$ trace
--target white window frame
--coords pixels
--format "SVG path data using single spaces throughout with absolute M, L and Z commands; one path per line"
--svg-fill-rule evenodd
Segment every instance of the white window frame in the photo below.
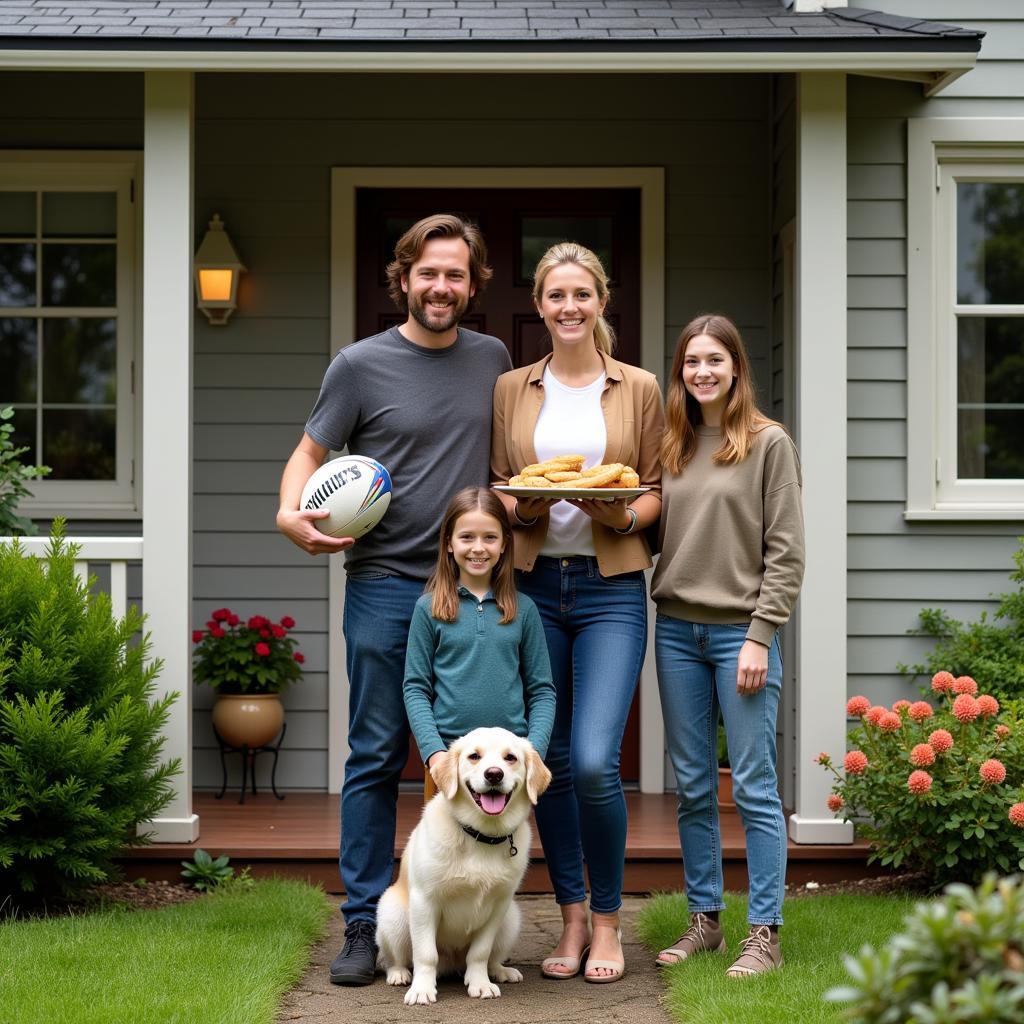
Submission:
M 134 384 L 135 370 L 141 356 L 137 326 L 139 283 L 137 252 L 140 244 L 141 219 L 136 214 L 140 208 L 141 154 L 132 152 L 31 151 L 0 151 L 0 186 L 6 189 L 115 192 L 117 196 L 117 306 L 112 308 L 117 321 L 116 477 L 111 481 L 37 479 L 29 484 L 33 496 L 21 502 L 19 513 L 35 518 L 49 518 L 56 515 L 105 519 L 136 518 L 140 515 L 135 466 L 141 443 L 138 430 L 141 423 L 140 397 Z M 35 316 L 34 311 L 4 308 L 3 315 Z
M 962 480 L 957 478 L 957 376 L 956 353 L 957 313 L 992 314 L 1014 313 L 1020 306 L 956 306 L 956 185 L 958 181 L 1024 181 L 1024 118 L 925 118 L 908 120 L 908 335 L 907 506 L 903 517 L 908 520 L 1024 520 L 1024 480 Z

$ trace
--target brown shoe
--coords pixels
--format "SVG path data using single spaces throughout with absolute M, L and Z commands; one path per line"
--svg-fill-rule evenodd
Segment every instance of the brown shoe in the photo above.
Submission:
M 778 934 L 766 925 L 756 925 L 751 927 L 748 937 L 742 941 L 740 954 L 726 972 L 728 977 L 737 978 L 744 978 L 767 972 L 782 967 L 783 959 Z
M 657 966 L 664 967 L 679 963 L 695 953 L 702 952 L 724 953 L 727 949 L 721 924 L 702 913 L 692 914 L 690 926 L 671 947 L 661 950 L 656 961 Z M 661 957 L 666 954 L 673 956 L 673 960 L 662 960 Z

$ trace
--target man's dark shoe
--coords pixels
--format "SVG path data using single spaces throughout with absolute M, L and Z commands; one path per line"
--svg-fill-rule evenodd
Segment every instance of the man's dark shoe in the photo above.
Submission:
M 330 965 L 330 983 L 341 985 L 360 986 L 371 984 L 374 979 L 378 950 L 375 940 L 376 927 L 373 921 L 358 920 L 346 926 L 344 947 Z

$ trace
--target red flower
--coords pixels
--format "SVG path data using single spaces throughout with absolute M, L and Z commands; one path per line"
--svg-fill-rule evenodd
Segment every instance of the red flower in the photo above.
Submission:
M 1001 762 L 995 759 L 988 759 L 980 766 L 979 773 L 982 779 L 985 783 L 996 784 L 1000 784 L 1005 781 L 1006 775 L 1006 768 Z
M 947 691 L 952 687 L 955 680 L 951 673 L 947 671 L 940 671 L 933 676 L 931 683 L 932 690 L 936 693 L 943 693 Z
M 262 616 L 256 615 L 251 617 L 250 617 L 247 623 L 248 628 L 254 630 L 259 630 L 268 625 L 268 620 Z
M 995 698 L 986 694 L 984 694 L 977 697 L 977 702 L 979 707 L 980 713 L 983 717 L 991 717 L 999 713 L 999 703 Z
M 1008 815 L 1010 822 L 1018 828 L 1024 828 L 1024 803 L 1019 802 L 1011 806 Z
M 203 630 L 194 630 L 192 633 L 192 639 L 193 643 L 197 643 L 201 642 L 205 634 Z
M 305 662 L 305 656 L 300 652 L 295 652 L 293 655 L 294 660 L 298 663 L 301 664 Z
M 214 625 L 210 630 L 210 635 L 216 639 L 220 639 L 225 637 L 226 633 L 221 627 Z
M 866 697 L 858 695 L 851 698 L 847 703 L 847 714 L 851 716 L 863 716 L 871 707 L 870 703 Z
M 978 690 L 978 686 L 974 679 L 968 676 L 956 677 L 952 686 L 952 691 L 957 694 L 965 694 L 976 695 Z
M 268 639 L 271 637 L 271 633 L 269 629 L 263 628 L 259 630 L 259 635 L 264 639 Z
M 281 620 L 281 625 L 287 629 L 292 629 L 295 625 L 295 621 L 292 617 L 288 616 L 284 616 Z
M 932 789 L 933 779 L 927 772 L 916 770 L 909 775 L 907 782 L 907 787 L 912 794 L 921 795 L 928 793 Z
M 206 624 L 207 628 L 211 630 L 218 627 L 219 625 L 217 621 L 213 619 L 208 620 Z
M 929 744 L 922 743 L 914 746 L 910 753 L 910 759 L 913 765 L 920 768 L 929 766 L 934 763 L 936 758 L 935 749 Z
M 928 740 L 929 744 L 936 753 L 943 753 L 952 748 L 954 742 L 953 737 L 946 729 L 937 729 L 931 733 Z
M 266 643 L 260 642 L 256 644 L 254 649 L 256 654 L 262 657 L 267 657 L 270 653 L 270 648 Z
M 233 627 L 238 625 L 240 621 L 239 616 L 236 614 L 232 613 L 228 619 L 228 624 Z
M 956 697 L 953 704 L 953 715 L 962 723 L 972 722 L 980 716 L 980 708 L 977 700 L 970 694 L 963 693 Z
M 831 811 L 838 812 L 843 807 L 844 802 L 842 797 L 836 794 L 831 794 L 827 799 L 827 805 Z
M 933 710 L 930 704 L 925 701 L 917 701 L 912 704 L 908 710 L 909 717 L 916 721 L 921 722 L 933 716 Z
M 224 608 L 213 611 L 211 617 L 215 620 L 219 622 L 229 619 L 231 614 L 230 610 L 226 608 Z
M 888 732 L 894 732 L 899 730 L 902 726 L 902 722 L 899 714 L 894 711 L 886 711 L 879 719 L 878 725 L 881 730 Z
M 273 636 L 277 638 L 282 638 L 286 636 L 286 630 L 279 625 L 274 625 L 270 626 L 270 630 Z
M 844 759 L 844 769 L 849 774 L 859 774 L 863 772 L 868 765 L 868 760 L 865 754 L 858 750 L 854 750 L 847 753 Z

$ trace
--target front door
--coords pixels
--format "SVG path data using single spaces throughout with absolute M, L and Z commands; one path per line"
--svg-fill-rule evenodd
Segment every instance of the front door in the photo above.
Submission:
M 566 240 L 578 241 L 597 253 L 610 277 L 611 298 L 605 314 L 618 339 L 615 357 L 638 365 L 640 352 L 641 265 L 640 256 L 640 190 L 635 188 L 607 189 L 402 189 L 359 188 L 356 202 L 357 338 L 369 337 L 406 320 L 387 296 L 384 268 L 393 257 L 395 243 L 404 231 L 422 217 L 439 212 L 454 212 L 481 226 L 494 275 L 475 307 L 461 323 L 471 330 L 494 335 L 506 343 L 515 366 L 529 365 L 551 350 L 540 317 L 536 315 L 531 298 L 533 270 L 548 246 Z M 629 782 L 639 779 L 639 727 L 638 700 L 633 701 L 622 749 L 622 777 Z M 422 779 L 422 763 L 413 743 L 402 779 Z

